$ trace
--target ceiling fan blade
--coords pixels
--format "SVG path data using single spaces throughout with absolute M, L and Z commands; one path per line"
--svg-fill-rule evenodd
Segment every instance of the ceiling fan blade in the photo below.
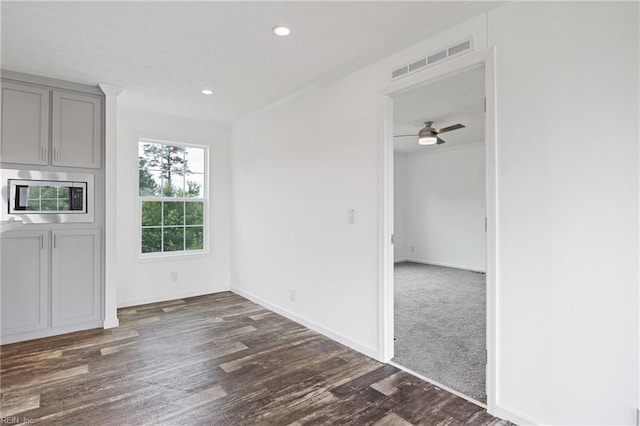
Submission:
M 437 140 L 436 144 L 438 145 L 443 144 L 447 141 L 442 140 L 444 139 L 438 138 L 437 139 Z
M 400 135 L 394 135 L 394 137 L 406 137 L 411 136 L 416 137 L 419 135 L 415 134 L 404 134 Z
M 435 130 L 436 133 L 439 134 L 462 128 L 466 127 L 465 126 L 459 123 L 458 124 Z

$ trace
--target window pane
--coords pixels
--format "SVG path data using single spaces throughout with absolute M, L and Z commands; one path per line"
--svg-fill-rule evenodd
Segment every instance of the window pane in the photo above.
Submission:
M 186 202 L 185 207 L 185 225 L 203 225 L 203 203 L 199 202 Z
M 157 196 L 161 195 L 162 181 L 161 170 L 156 170 L 141 168 L 139 171 L 139 196 Z
M 170 197 L 183 195 L 184 188 L 185 162 L 184 158 L 185 152 L 184 148 L 177 146 L 167 145 L 156 143 L 139 143 L 139 190 L 141 196 L 160 195 Z
M 185 171 L 184 148 L 178 146 L 164 145 L 162 152 L 162 171 L 164 183 L 163 194 L 166 197 L 183 196 L 184 192 L 184 179 Z
M 165 145 L 153 143 L 139 143 L 139 169 L 147 168 L 148 169 L 161 169 L 162 159 L 162 153 Z
M 184 202 L 164 202 L 164 221 L 163 226 L 184 225 Z
M 163 228 L 164 236 L 164 252 L 175 251 L 184 250 L 184 228 L 180 227 L 180 228 Z
M 142 253 L 147 253 L 158 252 L 162 251 L 162 239 L 161 228 L 142 228 L 142 239 L 141 249 Z
M 203 198 L 204 194 L 204 175 L 197 173 L 193 173 L 186 176 L 186 197 Z
M 185 239 L 186 237 L 186 250 L 198 250 L 203 249 L 203 226 L 198 227 L 187 227 L 185 233 L 186 231 Z
M 204 149 L 202 148 L 187 147 L 185 150 L 185 154 L 186 166 L 187 170 L 193 173 L 204 173 Z
M 165 177 L 163 191 L 163 197 L 184 197 L 184 176 L 173 173 Z
M 162 226 L 162 202 L 144 201 L 142 204 L 142 219 L 141 217 L 142 226 Z

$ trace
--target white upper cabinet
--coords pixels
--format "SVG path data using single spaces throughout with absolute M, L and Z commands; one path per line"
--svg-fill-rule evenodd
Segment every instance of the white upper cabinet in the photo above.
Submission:
M 95 96 L 53 91 L 52 116 L 52 143 L 51 164 L 57 166 L 92 168 L 100 168 L 101 156 L 101 128 L 102 124 L 101 99 Z
M 102 128 L 102 100 L 101 96 L 26 84 L 2 80 L 2 105 L 0 162 L 33 165 L 46 165 L 66 167 L 91 168 L 101 168 Z
M 0 161 L 10 163 L 17 163 L 43 165 L 48 164 L 49 109 L 49 90 L 42 88 L 25 85 L 20 85 L 2 81 L 2 108 L 1 121 L 2 129 L 1 133 L 2 141 L 0 152 Z

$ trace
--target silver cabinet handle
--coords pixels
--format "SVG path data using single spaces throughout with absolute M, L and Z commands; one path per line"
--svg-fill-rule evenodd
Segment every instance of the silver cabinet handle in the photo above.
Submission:
M 58 149 L 59 148 L 55 147 L 53 149 L 54 156 L 53 154 L 54 158 L 55 159 L 53 160 L 58 161 Z
M 43 146 L 41 146 L 41 159 L 44 161 L 46 161 L 45 154 L 45 147 Z
M 46 248 L 44 246 L 44 236 L 42 235 L 40 236 L 41 242 L 41 247 L 42 249 Z
M 56 248 L 57 248 L 57 235 L 54 234 L 54 242 L 53 247 Z

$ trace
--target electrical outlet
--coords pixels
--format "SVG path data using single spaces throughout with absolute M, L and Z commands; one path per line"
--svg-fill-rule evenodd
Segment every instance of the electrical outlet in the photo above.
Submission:
M 290 300 L 295 302 L 296 300 L 296 290 L 294 288 L 290 288 L 289 290 L 289 294 Z
M 355 209 L 349 209 L 348 212 L 348 224 L 355 224 L 356 218 L 356 213 Z
M 410 252 L 413 253 L 415 252 L 415 246 L 411 246 L 410 248 Z
M 170 282 L 175 283 L 179 282 L 178 281 L 178 273 L 176 272 L 170 272 Z

